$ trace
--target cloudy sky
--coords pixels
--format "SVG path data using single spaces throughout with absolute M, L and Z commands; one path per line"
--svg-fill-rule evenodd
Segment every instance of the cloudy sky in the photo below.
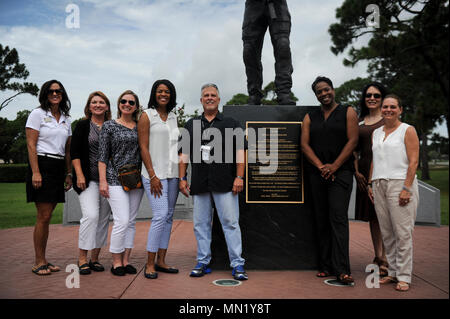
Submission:
M 176 85 L 179 106 L 185 103 L 188 114 L 201 107 L 199 100 L 199 89 L 204 82 L 215 82 L 221 91 L 222 104 L 226 102 L 236 93 L 246 93 L 246 79 L 242 55 L 241 31 L 245 0 L 79 0 L 75 1 L 47 0 L 36 1 L 26 0 L 0 0 L 0 44 L 18 49 L 21 62 L 26 64 L 30 74 L 28 80 L 40 86 L 49 79 L 58 79 L 64 84 L 72 103 L 71 116 L 76 119 L 82 116 L 85 103 L 90 92 L 100 90 L 106 93 L 115 109 L 117 97 L 128 88 L 137 93 L 143 106 L 147 104 L 151 87 L 156 79 L 167 78 Z M 317 105 L 316 100 L 310 88 L 310 84 L 318 74 L 329 76 L 336 86 L 358 76 L 366 76 L 366 64 L 361 64 L 354 68 L 343 67 L 343 55 L 335 56 L 330 50 L 331 40 L 327 31 L 330 25 L 335 22 L 335 11 L 344 0 L 322 0 L 319 6 L 316 0 L 287 0 L 292 19 L 291 46 L 293 61 L 293 92 L 299 99 L 298 105 Z M 32 109 L 38 105 L 37 98 L 29 95 L 20 95 L 1 112 L 0 116 L 14 119 L 17 112 L 24 109 Z M 270 37 L 267 32 L 263 51 L 264 85 L 274 79 L 274 61 Z M 67 28 L 77 22 L 73 18 L 76 13 L 70 6 L 72 2 L 79 10 L 79 28 Z M 12 92 L 0 92 L 0 101 L 10 96 Z

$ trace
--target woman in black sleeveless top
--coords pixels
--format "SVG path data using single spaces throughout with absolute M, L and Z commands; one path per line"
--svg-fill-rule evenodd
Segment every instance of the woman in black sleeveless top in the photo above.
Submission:
M 354 283 L 350 272 L 349 249 L 349 229 L 347 213 L 353 184 L 353 153 L 358 141 L 358 121 L 356 112 L 350 107 L 335 103 L 335 92 L 331 80 L 325 77 L 319 77 L 312 83 L 312 88 L 321 106 L 307 114 L 303 120 L 301 141 L 302 151 L 312 165 L 309 177 L 318 236 L 319 258 L 319 270 L 318 277 L 337 276 L 339 281 L 348 284 Z

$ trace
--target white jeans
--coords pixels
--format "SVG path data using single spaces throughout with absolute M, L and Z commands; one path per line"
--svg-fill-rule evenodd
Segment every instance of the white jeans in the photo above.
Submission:
M 111 207 L 114 223 L 112 230 L 110 242 L 110 253 L 121 253 L 125 251 L 125 249 L 134 247 L 134 239 L 136 230 L 135 226 L 137 213 L 140 205 L 144 190 L 142 189 L 134 189 L 129 192 L 125 192 L 121 186 L 109 186 L 109 196 L 108 201 Z
M 108 232 L 109 218 L 111 211 L 107 199 L 100 195 L 99 190 L 99 184 L 96 182 L 90 181 L 88 189 L 87 188 L 79 194 L 79 199 L 81 208 L 82 216 L 80 220 L 79 235 L 79 248 L 85 250 L 90 250 L 106 246 Z

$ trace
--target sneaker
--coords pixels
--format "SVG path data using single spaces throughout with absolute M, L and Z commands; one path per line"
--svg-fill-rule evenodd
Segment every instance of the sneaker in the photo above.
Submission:
M 200 277 L 204 275 L 204 274 L 208 274 L 212 272 L 208 265 L 201 263 L 197 263 L 197 264 L 192 270 L 190 274 L 191 277 Z
M 233 268 L 232 274 L 235 280 L 248 280 L 248 276 L 246 273 L 243 265 L 240 265 Z

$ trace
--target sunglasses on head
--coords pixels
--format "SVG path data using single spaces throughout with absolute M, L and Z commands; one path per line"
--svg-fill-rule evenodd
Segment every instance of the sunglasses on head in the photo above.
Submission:
M 55 93 L 58 95 L 62 94 L 64 92 L 60 89 L 55 89 L 57 90 L 49 89 L 48 91 L 48 95 L 53 95 Z
M 367 98 L 371 98 L 373 96 L 375 98 L 381 98 L 381 94 L 375 93 L 374 94 L 370 93 L 366 93 L 365 96 Z
M 135 101 L 131 100 L 121 99 L 120 102 L 122 104 L 126 104 L 128 102 L 130 106 L 134 106 L 135 105 Z

